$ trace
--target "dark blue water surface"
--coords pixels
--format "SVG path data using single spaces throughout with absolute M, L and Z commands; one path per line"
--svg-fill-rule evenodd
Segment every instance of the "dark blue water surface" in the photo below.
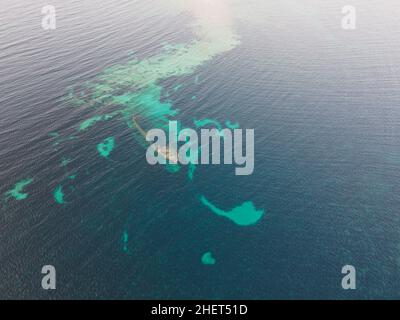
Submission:
M 0 298 L 102 298 L 145 299 L 200 298 L 221 299 L 318 298 L 341 299 L 400 298 L 400 10 L 398 1 L 352 1 L 357 10 L 357 29 L 350 31 L 341 29 L 342 8 L 348 1 L 287 0 L 281 1 L 223 1 L 230 9 L 232 27 L 240 38 L 240 45 L 214 57 L 197 68 L 195 73 L 164 79 L 161 84 L 179 113 L 179 120 L 188 124 L 194 119 L 209 118 L 240 123 L 241 128 L 255 128 L 255 172 L 249 176 L 235 176 L 233 167 L 199 166 L 194 181 L 189 181 L 185 169 L 175 173 L 147 164 L 143 147 L 124 121 L 114 119 L 100 122 L 85 132 L 76 132 L 77 125 L 92 115 L 87 108 L 72 106 L 67 98 L 69 88 L 83 85 L 113 65 L 127 63 L 134 56 L 140 60 L 156 54 L 167 44 L 187 43 L 196 37 L 191 28 L 194 16 L 174 1 L 85 0 L 51 1 L 57 10 L 57 30 L 43 30 L 41 26 L 41 8 L 48 1 L 3 0 L 0 16 L 0 190 L 2 198 L 0 221 Z M 244 227 L 213 213 L 198 200 L 202 192 L 226 211 L 248 200 L 266 212 L 256 224 Z M 57 290 L 48 292 L 41 288 L 42 265 L 55 265 L 57 272 Z M 342 290 L 342 267 L 347 264 L 355 266 L 357 273 L 357 290 Z M 25 190 L 30 195 L 24 200 L 6 199 L 6 194 L 17 182 L 28 178 L 34 178 Z M 115 148 L 108 159 L 99 156 L 95 146 L 111 135 L 115 140 Z M 202 265 L 201 256 L 210 250 L 217 262 L 213 265 Z M 53 192 L 62 183 L 65 204 L 56 203 Z M 195 74 L 201 81 L 194 86 Z M 63 158 L 72 161 L 62 166 Z M 173 90 L 180 83 L 181 89 Z

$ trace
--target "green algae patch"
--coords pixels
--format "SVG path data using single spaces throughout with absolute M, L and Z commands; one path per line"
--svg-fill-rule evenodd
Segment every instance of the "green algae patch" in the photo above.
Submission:
M 5 193 L 7 199 L 10 197 L 12 197 L 17 200 L 23 200 L 27 198 L 29 193 L 23 192 L 24 188 L 33 182 L 33 178 L 29 178 L 20 181 L 15 184 L 14 188 L 10 190 Z
M 61 204 L 65 204 L 64 197 L 64 195 L 63 190 L 61 185 L 58 185 L 55 189 L 53 193 L 53 196 L 56 203 Z
M 97 145 L 97 150 L 100 155 L 101 156 L 107 158 L 110 154 L 114 148 L 115 144 L 115 140 L 113 137 L 109 137 L 107 138 Z
M 207 252 L 202 255 L 201 260 L 202 264 L 207 265 L 214 265 L 216 263 L 216 259 L 213 257 L 211 252 Z
M 254 205 L 251 201 L 247 201 L 231 210 L 227 211 L 220 209 L 213 204 L 209 201 L 202 195 L 199 200 L 207 207 L 216 214 L 227 218 L 231 220 L 238 225 L 245 226 L 254 224 L 260 220 L 264 213 L 264 210 L 257 210 Z

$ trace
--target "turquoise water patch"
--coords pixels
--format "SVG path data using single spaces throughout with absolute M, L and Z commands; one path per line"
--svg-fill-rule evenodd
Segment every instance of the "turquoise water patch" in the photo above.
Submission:
M 83 131 L 94 125 L 97 122 L 102 120 L 103 118 L 103 116 L 99 115 L 97 115 L 91 118 L 87 119 L 81 123 L 79 127 L 79 131 Z
M 25 192 L 23 192 L 24 188 L 33 182 L 33 178 L 29 178 L 20 181 L 15 184 L 14 188 L 10 190 L 5 193 L 7 199 L 10 197 L 12 197 L 17 200 L 23 200 L 27 198 L 29 194 Z
M 115 144 L 115 139 L 112 137 L 108 137 L 102 142 L 97 145 L 97 150 L 100 155 L 101 156 L 107 158 L 110 154 L 114 148 Z
M 83 131 L 86 130 L 96 124 L 97 122 L 102 121 L 106 121 L 111 119 L 115 116 L 116 112 L 112 114 L 96 115 L 90 118 L 83 121 L 80 125 L 78 129 L 79 131 Z
M 202 264 L 207 265 L 214 265 L 216 263 L 216 259 L 213 257 L 211 252 L 207 252 L 202 255 L 201 260 Z
M 216 214 L 227 218 L 231 220 L 238 225 L 245 226 L 254 224 L 260 220 L 264 213 L 264 210 L 257 210 L 254 205 L 251 201 L 247 201 L 231 210 L 227 211 L 218 208 L 203 196 L 201 196 L 200 201 L 207 207 Z
M 128 247 L 129 235 L 127 231 L 125 229 L 122 234 L 122 236 L 123 252 L 127 253 L 129 252 Z
M 58 185 L 55 189 L 53 193 L 53 195 L 55 202 L 59 204 L 63 204 L 65 203 L 64 199 L 64 195 L 62 185 Z
M 194 173 L 196 168 L 196 165 L 192 163 L 189 163 L 188 172 L 188 176 L 189 180 L 191 180 L 192 181 L 194 177 Z

